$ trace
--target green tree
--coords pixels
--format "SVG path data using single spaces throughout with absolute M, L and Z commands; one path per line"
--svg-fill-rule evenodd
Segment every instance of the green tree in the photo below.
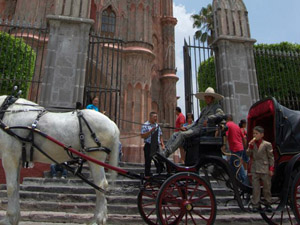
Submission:
M 13 88 L 13 86 L 17 85 L 19 89 L 23 91 L 22 97 L 26 97 L 30 86 L 35 67 L 36 55 L 35 51 L 28 45 L 24 41 L 22 38 L 17 38 L 8 34 L 4 32 L 0 32 L 0 83 L 1 86 L 0 95 L 6 94 L 10 94 Z
M 208 42 L 208 44 L 211 44 L 213 40 L 213 36 L 214 24 L 213 16 L 212 5 L 208 3 L 207 7 L 202 7 L 202 8 L 199 13 L 200 14 L 194 14 L 191 16 L 194 21 L 193 26 L 193 28 L 197 28 L 198 29 L 195 33 L 195 37 L 204 43 L 204 42 Z

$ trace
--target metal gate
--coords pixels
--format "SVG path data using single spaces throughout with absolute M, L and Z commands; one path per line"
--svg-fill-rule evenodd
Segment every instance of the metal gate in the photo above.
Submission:
M 289 49 L 288 43 L 281 43 L 281 46 L 272 46 L 268 48 L 264 46 L 260 47 L 254 48 L 254 54 L 257 78 L 259 90 L 260 98 L 261 99 L 268 97 L 275 97 L 280 104 L 292 109 L 296 110 L 300 110 L 300 49 Z
M 22 97 L 26 98 L 34 102 L 38 102 L 41 87 L 46 51 L 46 44 L 48 40 L 48 29 L 44 26 L 38 23 L 30 23 L 23 21 L 15 20 L 4 20 L 0 19 L 0 90 L 1 94 L 11 94 L 13 86 L 18 86 L 23 92 Z
M 215 70 L 213 66 L 210 70 L 202 70 L 201 65 L 208 62 L 214 57 L 212 48 L 208 47 L 207 44 L 201 42 L 194 37 L 192 41 L 189 37 L 188 43 L 185 39 L 183 48 L 184 66 L 184 74 L 185 96 L 185 107 L 186 113 L 193 113 L 196 119 L 200 114 L 200 102 L 195 98 L 194 94 L 200 91 L 204 91 L 208 86 L 215 88 L 216 86 L 216 79 L 214 73 Z
M 91 99 L 96 95 L 99 99 L 99 104 L 98 106 L 100 111 L 105 111 L 107 116 L 114 120 L 119 126 L 119 120 L 116 118 L 120 118 L 120 105 L 121 85 L 122 79 L 121 75 L 122 69 L 122 55 L 123 41 L 118 39 L 114 39 L 97 36 L 92 34 L 90 37 L 88 51 L 88 55 L 86 71 L 85 89 L 84 100 L 84 105 L 87 105 L 91 103 Z

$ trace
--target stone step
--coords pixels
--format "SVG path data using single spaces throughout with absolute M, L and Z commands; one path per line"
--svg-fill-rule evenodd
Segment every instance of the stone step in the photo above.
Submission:
M 89 213 L 84 214 L 80 213 L 49 212 L 33 211 L 30 212 L 26 211 L 22 211 L 21 216 L 22 220 L 18 225 L 36 225 L 40 224 L 47 225 L 78 225 L 85 224 L 91 219 L 93 215 Z M 217 215 L 215 225 L 229 225 L 227 224 L 244 225 L 252 224 L 259 225 L 265 225 L 266 223 L 259 214 L 247 213 L 242 214 Z M 117 225 L 115 224 L 124 225 L 139 225 L 146 224 L 142 219 L 139 214 L 132 215 L 110 214 L 106 225 Z M 0 211 L 0 217 L 5 215 L 5 211 Z
M 36 178 L 38 177 L 30 178 L 28 177 L 23 179 L 23 183 L 22 186 L 33 185 L 41 186 L 39 185 L 48 186 L 46 187 L 55 185 L 56 186 L 60 185 L 65 186 L 79 186 L 90 187 L 90 185 L 89 185 L 79 178 L 71 178 L 63 179 L 59 178 L 55 179 L 51 178 Z M 124 185 L 137 186 L 137 187 L 140 185 L 141 181 L 137 179 L 131 179 L 127 178 L 121 179 L 117 178 L 114 182 L 115 187 L 116 186 L 120 186 Z M 109 185 L 113 183 L 112 182 L 109 178 L 108 181 Z M 91 182 L 93 182 L 93 180 L 91 179 L 87 179 Z
M 76 177 L 72 178 L 63 179 L 57 178 L 58 179 L 48 178 L 26 177 L 28 178 L 24 178 L 23 183 L 21 186 L 28 186 L 32 185 L 39 186 L 60 186 L 58 185 L 65 186 L 79 186 L 90 187 L 90 185 L 89 185 L 79 178 Z M 120 180 L 119 176 L 114 182 L 114 183 L 109 179 L 108 178 L 108 182 L 111 187 L 112 185 L 117 186 L 131 186 L 140 187 L 141 183 L 141 180 L 137 179 L 132 179 L 125 177 L 121 178 Z M 226 184 L 221 184 L 211 179 L 210 183 L 213 189 L 220 187 L 223 187 L 227 189 L 228 188 L 224 185 Z M 4 188 L 6 186 L 0 185 L 0 190 Z M 87 179 L 91 182 L 93 182 L 93 180 L 91 179 Z
M 20 187 L 21 209 L 22 220 L 21 225 L 34 225 L 38 224 L 49 225 L 60 225 L 64 224 L 75 225 L 86 224 L 92 217 L 96 198 L 94 189 L 78 178 L 70 175 L 67 179 L 37 178 L 24 178 L 23 184 Z M 135 225 L 145 224 L 138 212 L 137 199 L 141 181 L 137 179 L 130 179 L 119 175 L 113 188 L 110 184 L 110 189 L 107 193 L 108 209 L 109 217 L 107 225 L 117 224 L 124 225 L 130 224 Z M 233 193 L 226 188 L 214 181 L 210 181 L 216 196 L 218 211 L 217 219 L 215 224 L 220 225 L 234 224 L 232 219 L 240 225 L 245 224 L 249 221 L 259 225 L 264 223 L 259 214 L 246 214 L 240 210 L 235 201 L 230 201 L 228 206 L 224 204 L 233 198 Z M 6 185 L 0 185 L 0 217 L 5 214 L 5 209 L 7 205 Z M 123 164 L 123 169 L 136 173 L 144 173 L 144 164 Z M 84 169 L 84 175 L 89 176 L 88 168 L 85 164 Z
M 35 198 L 40 200 L 44 198 L 48 200 L 55 199 L 67 201 L 80 201 L 78 202 L 86 201 L 90 201 L 94 199 L 95 193 L 95 189 L 88 187 L 73 187 L 65 186 L 67 187 L 61 186 L 46 187 L 40 186 L 41 187 L 31 186 L 22 186 L 20 189 L 20 197 L 25 199 L 35 199 Z M 117 187 L 107 192 L 106 196 L 110 197 L 123 195 L 130 196 L 137 196 L 140 190 L 138 187 L 127 186 L 129 187 L 123 186 L 125 187 Z M 229 199 L 233 199 L 233 194 L 225 189 L 223 188 L 215 188 L 214 193 L 217 198 L 223 197 L 227 197 Z M 2 189 L 4 190 L 0 190 L 0 197 L 7 197 L 6 189 Z
M 144 173 L 144 167 L 137 166 L 135 167 L 130 167 L 124 168 L 120 167 L 120 168 L 125 169 L 129 172 L 139 174 Z M 89 167 L 87 166 L 83 168 L 82 173 L 83 175 L 87 177 L 91 177 L 90 174 Z M 44 171 L 44 177 L 49 178 L 51 177 L 51 175 L 50 171 Z M 67 176 L 73 178 L 71 177 L 76 177 L 72 172 L 68 171 Z M 151 169 L 152 173 L 156 173 L 154 172 L 156 171 L 154 166 L 152 166 Z M 57 174 L 60 178 L 61 175 L 61 172 L 59 171 L 58 170 Z M 109 178 L 109 173 L 107 173 L 106 174 Z
M 94 204 L 96 199 L 95 195 L 85 194 L 75 194 L 71 195 L 52 193 L 20 192 L 21 202 L 21 206 L 22 210 L 30 210 L 34 211 L 41 210 L 57 211 L 70 212 L 80 212 L 93 211 Z M 137 196 L 125 196 L 107 196 L 108 208 L 110 213 L 120 213 L 129 214 L 138 213 L 137 204 Z M 241 211 L 237 205 L 237 201 L 233 200 L 232 195 L 227 197 L 217 197 L 218 212 L 219 214 L 234 213 L 240 213 Z M 0 196 L 2 200 L 0 202 L 2 207 L 7 207 L 7 198 Z
M 21 211 L 44 211 L 61 212 L 82 213 L 86 213 L 94 211 L 95 202 L 67 202 L 59 201 L 61 202 L 53 201 L 39 201 L 38 204 L 34 201 L 30 200 L 21 200 Z M 115 199 L 108 198 L 108 210 L 110 214 L 118 214 L 122 213 L 127 215 L 136 214 L 138 213 L 137 199 L 131 199 L 127 202 L 125 201 L 119 202 Z M 240 208 L 236 205 L 232 204 L 229 206 L 225 206 L 225 204 L 218 202 L 217 205 L 218 210 L 218 214 L 238 213 L 243 213 Z M 0 200 L 1 208 L 4 209 L 7 207 L 7 199 L 3 200 Z
M 87 203 L 94 203 L 96 199 L 95 194 L 77 194 L 71 193 L 67 194 L 63 193 L 39 192 L 20 191 L 20 196 L 21 200 L 26 201 L 54 201 L 57 203 L 72 203 L 76 204 Z M 106 195 L 108 204 L 136 204 L 137 200 L 137 194 L 132 194 L 120 195 L 123 193 L 119 193 L 119 195 Z M 229 206 L 233 205 L 237 205 L 237 204 L 232 195 L 227 195 L 225 196 L 216 196 L 216 200 L 218 205 L 226 205 L 227 202 Z M 7 194 L 5 190 L 1 190 L 0 195 L 1 201 L 7 200 Z

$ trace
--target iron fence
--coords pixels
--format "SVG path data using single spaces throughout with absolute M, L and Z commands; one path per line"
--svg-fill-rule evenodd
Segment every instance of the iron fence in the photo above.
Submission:
M 280 104 L 292 109 L 296 110 L 300 110 L 300 49 L 284 49 L 281 44 L 271 47 L 267 48 L 257 46 L 254 50 L 254 54 L 256 67 L 256 71 L 258 83 L 260 98 L 261 99 L 268 97 L 275 97 Z
M 91 103 L 91 99 L 95 96 L 99 97 L 99 104 L 98 106 L 100 111 L 105 111 L 107 116 L 119 124 L 117 120 L 120 116 L 119 117 L 120 109 L 120 102 L 121 86 L 122 78 L 121 74 L 122 70 L 122 55 L 123 41 L 118 39 L 114 39 L 102 37 L 93 34 L 90 35 L 90 39 L 88 51 L 87 68 L 86 78 L 85 82 L 85 86 L 84 105 Z
M 1 94 L 10 94 L 14 85 L 18 86 L 23 92 L 22 96 L 30 100 L 37 102 L 40 94 L 41 85 L 44 66 L 46 50 L 46 45 L 48 41 L 48 29 L 40 23 L 36 22 L 32 23 L 28 23 L 24 21 L 14 20 L 4 20 L 0 19 L 0 90 Z
M 188 38 L 188 43 L 185 39 L 183 48 L 184 60 L 184 73 L 185 95 L 185 107 L 186 113 L 192 112 L 196 119 L 200 114 L 200 108 L 199 101 L 195 98 L 194 94 L 200 91 L 204 91 L 208 86 L 215 88 L 216 85 L 215 70 L 214 64 L 209 70 L 205 69 L 201 65 L 205 64 L 214 58 L 213 50 L 205 43 L 203 43 L 193 37 L 193 39 Z
M 280 104 L 295 110 L 300 110 L 300 47 L 296 47 L 297 45 L 286 43 L 279 43 L 281 44 L 269 45 L 254 45 L 254 55 L 260 100 L 268 97 L 275 97 Z M 184 60 L 185 82 L 185 96 L 186 112 L 191 112 L 199 110 L 198 101 L 193 96 L 198 90 L 203 91 L 209 86 L 216 88 L 215 61 L 212 49 L 194 39 L 192 45 L 189 39 L 189 43 L 185 42 L 184 48 Z

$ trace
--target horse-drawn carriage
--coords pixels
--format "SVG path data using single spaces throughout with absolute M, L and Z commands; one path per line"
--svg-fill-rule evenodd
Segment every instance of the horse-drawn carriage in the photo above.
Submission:
M 209 136 L 205 137 L 199 137 L 193 140 L 188 141 L 187 157 L 190 157 L 189 165 L 194 162 L 195 166 L 185 167 L 181 167 L 160 156 L 160 160 L 166 162 L 169 172 L 162 179 L 162 175 L 156 175 L 145 183 L 139 194 L 138 203 L 139 209 L 142 216 L 147 224 L 213 224 L 215 220 L 217 209 L 216 197 L 207 176 L 203 176 L 208 171 L 212 171 L 211 176 L 218 181 L 223 181 L 226 186 L 232 190 L 234 194 L 234 198 L 241 210 L 248 212 L 252 211 L 250 201 L 244 201 L 245 196 L 249 196 L 252 192 L 251 185 L 241 183 L 237 176 L 237 174 L 223 157 L 224 153 L 221 151 L 222 141 L 222 132 L 219 132 L 219 136 L 213 137 Z M 250 108 L 248 116 L 248 141 L 252 140 L 252 131 L 254 127 L 259 125 L 265 128 L 265 139 L 272 143 L 274 151 L 275 165 L 274 175 L 272 179 L 272 212 L 268 212 L 262 207 L 259 213 L 268 224 L 296 224 L 300 223 L 300 202 L 299 198 L 300 192 L 300 149 L 300 112 L 291 110 L 282 106 L 273 98 L 269 98 L 258 102 Z M 251 179 L 250 167 L 248 167 L 248 173 Z M 195 156 L 198 156 L 197 162 L 195 163 Z
M 222 156 L 221 145 L 222 147 L 224 131 L 218 128 L 217 136 L 211 137 L 201 137 L 190 142 L 192 144 L 187 151 L 197 153 L 197 159 L 194 165 L 179 166 L 157 153 L 155 157 L 166 166 L 165 172 L 158 173 L 149 178 L 116 167 L 118 153 L 119 133 L 114 124 L 106 117 L 99 113 L 84 110 L 78 113 L 52 113 L 42 114 L 43 108 L 31 102 L 21 99 L 3 107 L 3 102 L 7 102 L 7 97 L 1 96 L 0 101 L 1 106 L 0 113 L 6 114 L 0 121 L 1 130 L 0 135 L 1 148 L 0 153 L 7 176 L 8 202 L 7 216 L 0 220 L 0 224 L 19 224 L 20 210 L 18 193 L 19 187 L 17 180 L 22 156 L 20 148 L 31 146 L 38 150 L 33 157 L 33 161 L 46 161 L 62 162 L 76 154 L 78 161 L 87 160 L 91 168 L 94 183 L 89 182 L 97 191 L 97 201 L 93 223 L 98 224 L 105 224 L 107 215 L 106 202 L 104 194 L 107 184 L 103 167 L 109 169 L 129 178 L 141 180 L 140 191 L 138 195 L 138 208 L 142 217 L 146 223 L 151 225 L 160 224 L 214 224 L 217 212 L 216 198 L 209 179 L 208 171 L 212 171 L 211 176 L 219 181 L 223 181 L 233 192 L 235 199 L 242 211 L 250 211 L 251 207 L 245 204 L 243 200 L 244 194 L 251 194 L 252 190 L 251 186 L 243 184 L 239 181 L 228 163 Z M 300 145 L 299 126 L 300 112 L 290 110 L 278 104 L 275 99 L 270 98 L 255 104 L 251 107 L 248 117 L 248 139 L 252 139 L 252 128 L 258 124 L 265 128 L 265 139 L 273 144 L 275 160 L 275 174 L 272 180 L 273 212 L 268 213 L 262 209 L 260 213 L 263 219 L 270 224 L 284 224 L 288 221 L 291 225 L 300 223 L 300 215 L 298 195 L 298 186 L 300 189 L 300 164 L 299 160 Z M 75 174 L 85 180 L 79 168 L 70 168 Z M 112 165 L 104 163 L 110 148 L 110 161 Z M 70 128 L 65 127 L 65 121 L 74 125 Z M 63 132 L 59 129 L 67 129 L 67 133 Z M 17 112 L 19 119 L 14 118 Z M 87 137 L 87 133 L 91 133 L 91 137 Z M 34 123 L 38 118 L 38 124 Z M 53 122 L 53 118 L 59 120 Z M 97 123 L 102 125 L 98 127 Z

